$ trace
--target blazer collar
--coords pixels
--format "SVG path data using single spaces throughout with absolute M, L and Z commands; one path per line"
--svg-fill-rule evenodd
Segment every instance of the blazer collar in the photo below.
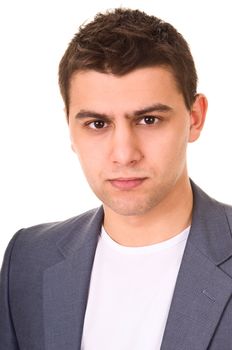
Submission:
M 224 207 L 222 204 L 211 198 L 205 193 L 191 180 L 194 201 L 192 223 L 189 238 L 189 242 L 194 245 L 205 255 L 217 265 L 221 264 L 226 260 L 232 256 L 232 236 L 231 231 L 225 211 Z
M 88 212 L 74 218 L 70 224 L 65 223 L 64 228 L 62 239 L 57 242 L 57 246 L 60 251 L 64 257 L 69 257 L 81 250 L 83 246 L 88 246 L 94 248 L 96 248 L 97 243 L 99 235 L 100 234 L 103 221 L 104 213 L 103 208 L 101 205 L 99 208 L 91 210 Z
M 177 349 L 180 350 L 205 350 L 208 346 L 227 303 L 232 294 L 232 280 L 230 276 L 224 272 L 227 263 L 232 254 L 232 242 L 230 230 L 224 210 L 222 205 L 209 197 L 191 181 L 194 198 L 194 203 L 192 223 L 189 235 L 177 280 L 162 343 L 161 350 Z

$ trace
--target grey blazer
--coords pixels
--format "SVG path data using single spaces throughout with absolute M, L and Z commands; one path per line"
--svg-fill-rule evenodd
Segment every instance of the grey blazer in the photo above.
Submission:
M 1 273 L 0 296 L 0 350 L 78 350 L 80 347 L 92 265 L 103 217 L 103 209 L 101 207 L 63 222 L 40 225 L 18 231 L 10 242 L 6 252 Z M 232 350 L 232 238 L 231 234 L 232 220 L 232 208 L 222 204 L 212 199 L 192 183 L 194 198 L 193 220 L 190 232 L 179 273 L 162 343 L 161 350 Z

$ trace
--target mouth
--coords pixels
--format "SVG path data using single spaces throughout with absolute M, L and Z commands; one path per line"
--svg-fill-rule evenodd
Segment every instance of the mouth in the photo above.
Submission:
M 113 187 L 114 187 L 121 190 L 129 190 L 135 188 L 139 186 L 147 179 L 146 177 L 142 178 L 138 178 L 132 177 L 134 178 L 118 178 L 109 180 L 109 181 Z

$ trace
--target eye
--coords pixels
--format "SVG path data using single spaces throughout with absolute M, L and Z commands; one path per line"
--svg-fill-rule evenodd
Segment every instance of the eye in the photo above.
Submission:
M 139 124 L 148 125 L 157 123 L 159 120 L 160 119 L 154 116 L 146 116 L 141 118 L 140 117 Z
M 86 125 L 92 129 L 101 129 L 106 127 L 107 125 L 105 121 L 101 120 L 96 120 L 94 121 L 88 122 Z

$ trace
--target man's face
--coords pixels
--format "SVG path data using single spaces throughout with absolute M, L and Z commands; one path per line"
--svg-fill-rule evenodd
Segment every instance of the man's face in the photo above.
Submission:
M 109 74 L 104 74 L 91 70 L 74 74 L 71 81 L 70 92 L 69 124 L 72 146 L 79 159 L 88 182 L 94 192 L 104 205 L 120 215 L 142 215 L 150 211 L 166 199 L 174 189 L 187 179 L 186 162 L 186 149 L 190 136 L 191 113 L 186 108 L 182 94 L 179 92 L 172 74 L 169 70 L 161 67 L 150 67 L 136 70 L 126 75 L 119 77 Z

